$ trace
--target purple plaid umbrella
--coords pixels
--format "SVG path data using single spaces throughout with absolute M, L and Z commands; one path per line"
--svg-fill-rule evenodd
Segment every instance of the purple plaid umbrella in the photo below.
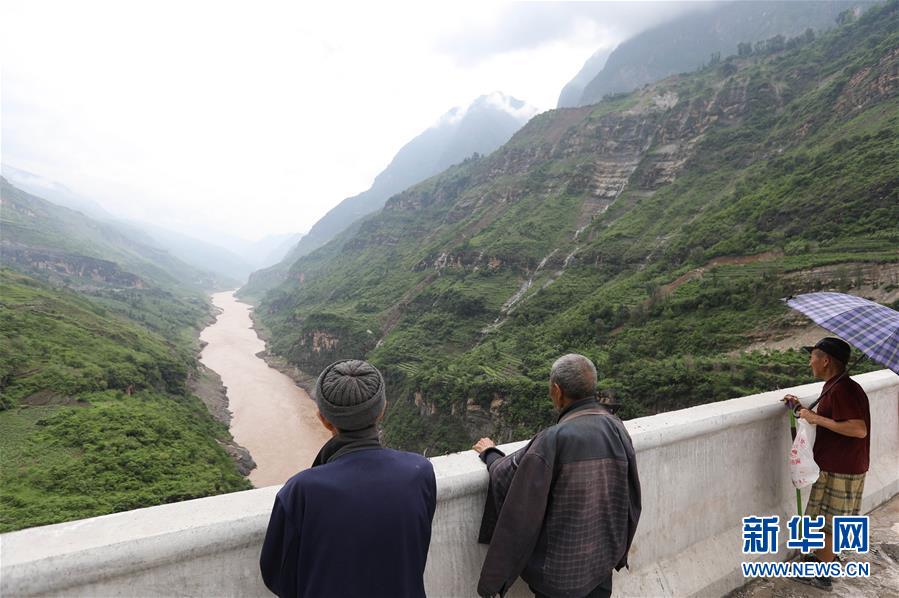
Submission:
M 818 292 L 794 296 L 785 300 L 788 306 L 802 313 L 824 328 L 847 341 L 873 360 L 899 374 L 899 312 L 883 305 L 855 296 L 833 292 Z

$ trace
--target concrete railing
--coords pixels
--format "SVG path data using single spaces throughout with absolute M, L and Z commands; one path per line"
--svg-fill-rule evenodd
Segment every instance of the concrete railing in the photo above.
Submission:
M 744 583 L 739 568 L 742 541 L 741 520 L 743 516 L 777 514 L 783 518 L 795 513 L 795 497 L 785 460 L 790 444 L 787 413 L 778 400 L 789 391 L 808 402 L 821 391 L 818 383 L 706 405 L 626 422 L 636 448 L 643 493 L 643 513 L 632 549 L 630 570 L 614 574 L 615 595 L 654 596 L 722 595 Z M 258 556 L 276 486 L 20 531 L 0 536 L 0 593 L 4 597 L 38 595 L 93 596 L 269 596 L 258 575 Z M 475 544 L 488 476 L 473 451 L 434 458 L 439 500 L 425 580 L 429 596 L 472 596 L 486 548 Z M 885 370 L 855 377 L 868 393 L 872 412 L 871 467 L 866 482 L 862 511 L 870 510 L 899 492 L 899 376 Z M 530 595 L 520 581 L 511 595 Z M 502 448 L 513 451 L 525 443 L 515 443 Z

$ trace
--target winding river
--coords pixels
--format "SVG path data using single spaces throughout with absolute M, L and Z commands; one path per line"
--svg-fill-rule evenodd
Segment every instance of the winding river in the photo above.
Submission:
M 249 450 L 257 465 L 248 478 L 255 487 L 262 487 L 282 483 L 298 471 L 308 467 L 322 445 L 331 437 L 317 419 L 315 405 L 306 392 L 295 385 L 292 379 L 267 365 L 257 354 L 265 348 L 252 326 L 250 315 L 251 306 L 235 299 L 232 291 L 212 294 L 213 304 L 223 310 L 215 322 L 201 333 L 200 339 L 207 343 L 199 357 L 202 363 L 219 374 L 226 388 L 232 417 L 230 430 L 236 442 Z

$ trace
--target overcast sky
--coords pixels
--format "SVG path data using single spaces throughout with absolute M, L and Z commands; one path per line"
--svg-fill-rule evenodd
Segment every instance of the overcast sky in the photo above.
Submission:
M 697 5 L 672 2 L 583 3 L 433 2 L 168 2 L 2 1 L 0 48 L 2 63 L 2 162 L 57 181 L 118 215 L 154 222 L 183 232 L 200 226 L 253 240 L 269 234 L 305 231 L 338 201 L 367 189 L 399 148 L 449 110 L 495 90 L 514 96 L 542 110 L 554 108 L 560 91 L 593 52 L 616 45 L 631 34 Z

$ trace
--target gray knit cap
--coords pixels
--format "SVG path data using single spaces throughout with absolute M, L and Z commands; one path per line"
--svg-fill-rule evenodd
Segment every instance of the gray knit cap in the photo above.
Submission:
M 386 403 L 385 384 L 382 375 L 376 368 L 365 361 L 352 359 L 336 361 L 322 371 L 315 384 L 313 396 L 322 415 L 341 431 L 359 430 L 373 425 L 381 414 Z

